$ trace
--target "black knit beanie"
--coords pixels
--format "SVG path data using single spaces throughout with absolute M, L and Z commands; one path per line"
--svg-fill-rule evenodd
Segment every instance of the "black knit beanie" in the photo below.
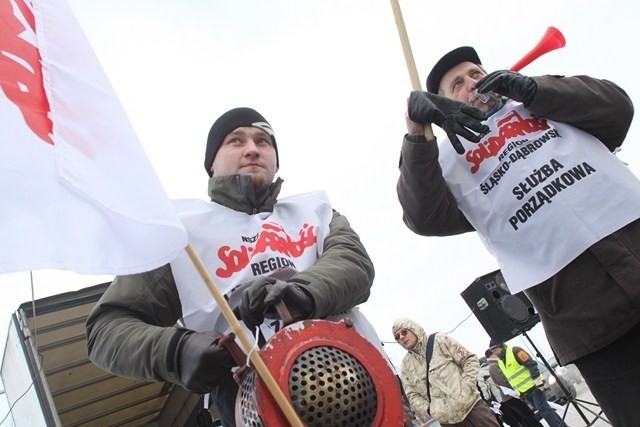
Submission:
M 228 111 L 222 115 L 215 121 L 210 130 L 208 136 L 204 164 L 206 170 L 209 176 L 212 176 L 211 166 L 218 150 L 221 146 L 226 136 L 238 127 L 255 127 L 261 129 L 271 137 L 276 154 L 277 167 L 279 168 L 279 159 L 275 136 L 271 126 L 262 115 L 253 109 L 244 107 L 240 107 Z

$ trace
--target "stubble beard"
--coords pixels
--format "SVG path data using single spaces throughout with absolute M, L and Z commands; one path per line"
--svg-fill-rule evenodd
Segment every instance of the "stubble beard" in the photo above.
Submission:
M 251 175 L 254 191 L 257 200 L 262 201 L 265 199 L 272 182 L 273 181 L 268 182 L 267 177 L 263 174 L 257 174 L 255 175 Z

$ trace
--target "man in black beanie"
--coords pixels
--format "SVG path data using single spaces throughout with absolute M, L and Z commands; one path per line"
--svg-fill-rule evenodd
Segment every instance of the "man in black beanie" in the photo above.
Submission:
M 210 177 L 213 174 L 211 168 L 214 159 L 226 136 L 237 128 L 244 127 L 254 127 L 261 130 L 270 136 L 276 155 L 276 167 L 279 167 L 279 161 L 275 136 L 272 127 L 261 114 L 250 108 L 240 107 L 231 110 L 225 113 L 217 119 L 211 128 L 208 136 L 204 164 L 205 168 Z
M 257 200 L 251 200 L 257 207 L 273 182 L 276 173 L 279 167 L 279 160 L 275 136 L 272 127 L 261 114 L 251 108 L 241 107 L 227 111 L 215 121 L 211 128 L 208 136 L 204 163 L 205 169 L 211 178 L 214 174 L 214 160 L 217 164 L 215 176 L 250 175 Z M 248 146 L 247 141 L 253 137 L 254 143 Z M 222 147 L 223 154 L 219 158 L 217 155 Z M 235 149 L 226 151 L 227 146 Z M 223 146 L 227 139 L 229 144 Z M 243 156 L 242 160 L 237 156 Z M 231 156 L 227 155 L 227 151 Z
M 355 306 L 368 300 L 374 276 L 373 264 L 359 238 L 345 217 L 333 209 L 325 193 L 321 190 L 278 200 L 283 179 L 275 178 L 279 165 L 275 135 L 271 126 L 261 114 L 251 108 L 235 108 L 216 119 L 208 135 L 204 165 L 209 177 L 210 202 L 199 200 L 176 201 L 176 208 L 190 236 L 190 242 L 212 275 L 216 284 L 252 336 L 259 330 L 266 340 L 281 326 L 273 306 L 282 300 L 295 320 L 321 318 L 336 320 L 346 317 L 352 319 L 357 330 L 382 351 L 381 342 L 370 324 Z M 116 277 L 87 320 L 89 358 L 97 365 L 114 374 L 150 381 L 164 381 L 178 384 L 195 393 L 209 393 L 224 426 L 236 426 L 235 405 L 238 387 L 231 374 L 236 362 L 217 341 L 231 329 L 185 253 L 169 264 L 147 273 Z

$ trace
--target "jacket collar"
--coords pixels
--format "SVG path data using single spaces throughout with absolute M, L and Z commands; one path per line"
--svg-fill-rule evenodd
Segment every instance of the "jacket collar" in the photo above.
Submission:
M 279 176 L 271 185 L 266 199 L 259 204 L 256 199 L 250 175 L 231 175 L 230 176 L 210 177 L 208 184 L 208 193 L 211 198 L 211 201 L 234 210 L 246 213 L 251 215 L 261 212 L 272 212 L 278 196 L 280 192 L 283 181 Z
M 498 356 L 498 359 L 504 361 L 502 362 L 506 362 L 507 351 L 511 351 L 510 348 L 505 345 L 505 347 L 504 345 L 501 352 Z

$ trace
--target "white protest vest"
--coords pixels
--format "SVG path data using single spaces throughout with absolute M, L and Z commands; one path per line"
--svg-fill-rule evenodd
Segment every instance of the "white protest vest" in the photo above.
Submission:
M 594 243 L 640 217 L 640 180 L 596 138 L 569 125 L 535 117 L 520 103 L 508 101 L 504 107 L 490 117 L 486 122 L 492 131 L 477 144 L 461 139 L 466 151 L 462 156 L 454 152 L 448 139 L 440 143 L 440 162 L 447 185 L 456 199 L 460 209 L 475 229 L 488 250 L 495 256 L 512 293 L 531 287 L 554 275 Z
M 322 190 L 281 199 L 276 204 L 273 211 L 249 215 L 217 204 L 198 200 L 178 200 L 173 203 L 189 235 L 189 240 L 207 268 L 214 282 L 233 308 L 239 300 L 243 289 L 257 277 L 266 275 L 286 281 L 297 272 L 305 270 L 314 264 L 323 251 L 323 243 L 328 234 L 333 211 L 326 195 Z M 214 331 L 221 336 L 231 330 L 210 292 L 186 253 L 182 252 L 171 264 L 183 309 L 183 320 L 187 328 L 200 332 Z M 356 330 L 382 351 L 380 341 L 373 327 L 356 307 L 344 313 L 327 318 L 335 321 L 347 317 L 353 320 Z M 266 339 L 270 338 L 280 326 L 279 321 L 266 321 L 260 328 Z M 244 328 L 249 336 L 255 335 Z

